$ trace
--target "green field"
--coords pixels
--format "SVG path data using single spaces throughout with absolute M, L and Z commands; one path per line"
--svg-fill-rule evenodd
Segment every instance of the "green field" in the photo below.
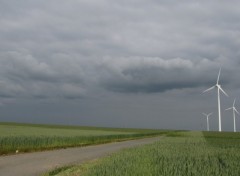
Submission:
M 47 125 L 31 125 L 27 124 L 7 123 L 0 123 L 0 154 L 6 154 L 15 153 L 17 149 L 20 153 L 25 152 L 45 150 L 60 148 L 72 147 L 90 145 L 109 142 L 126 140 L 148 136 L 152 136 L 162 134 L 165 132 L 158 130 L 152 130 L 130 129 L 102 128 L 90 127 L 67 126 Z
M 85 176 L 158 176 L 212 176 L 236 176 L 240 175 L 240 133 L 236 133 L 224 132 L 220 133 L 216 132 L 170 132 L 168 135 L 158 142 L 148 145 L 124 150 L 120 152 L 111 155 L 111 156 L 79 166 L 65 167 L 49 173 L 47 175 L 70 176 L 74 176 L 78 175 Z

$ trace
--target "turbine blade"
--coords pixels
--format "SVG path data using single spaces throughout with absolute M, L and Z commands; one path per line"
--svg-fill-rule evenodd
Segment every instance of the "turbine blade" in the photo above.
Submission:
M 222 86 L 218 86 L 219 89 L 227 96 L 229 95 L 220 87 Z
M 220 67 L 218 76 L 217 81 L 217 85 L 219 83 L 220 73 L 221 73 L 221 69 Z
M 209 113 L 208 116 L 210 116 L 214 113 Z
M 202 92 L 204 93 L 209 91 L 215 88 L 215 86 L 213 86 L 208 89 Z
M 231 110 L 232 108 L 233 107 L 225 109 L 226 110 Z
M 235 107 L 236 98 L 235 98 L 233 103 L 233 107 Z
M 207 114 L 203 113 L 201 113 L 205 116 L 207 116 Z
M 236 109 L 237 114 L 240 115 L 240 114 Z
M 234 108 L 235 112 L 237 112 L 237 114 L 240 114 L 237 110 L 238 109 Z

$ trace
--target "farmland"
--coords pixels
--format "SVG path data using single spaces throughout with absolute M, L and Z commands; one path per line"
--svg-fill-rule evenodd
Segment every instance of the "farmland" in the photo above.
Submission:
M 134 148 L 124 150 L 120 152 L 111 155 L 111 156 L 78 166 L 70 166 L 59 169 L 49 173 L 46 175 L 56 175 L 60 176 L 71 175 L 92 176 L 139 176 L 175 176 L 184 175 L 189 176 L 216 175 L 221 176 L 236 175 L 240 175 L 240 134 L 236 133 L 224 132 L 220 133 L 216 132 L 171 132 L 165 137 L 156 143 Z
M 16 151 L 20 152 L 28 152 L 45 150 L 49 150 L 59 148 L 73 147 L 90 145 L 110 142 L 127 140 L 132 139 L 162 134 L 165 132 L 158 130 L 152 130 L 130 129 L 102 128 L 88 127 L 68 126 L 46 125 L 31 125 L 27 124 L 7 123 L 0 123 L 0 155 L 15 153 Z

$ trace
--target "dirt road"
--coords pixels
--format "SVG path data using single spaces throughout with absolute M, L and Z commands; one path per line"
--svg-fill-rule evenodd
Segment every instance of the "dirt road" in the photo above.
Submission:
M 162 137 L 156 137 L 152 138 L 148 138 L 128 141 L 113 143 L 85 147 L 64 149 L 49 151 L 32 153 L 22 154 L 7 156 L 0 156 L 0 176 L 38 176 L 44 173 L 49 170 L 62 166 L 72 164 L 80 164 L 84 162 L 98 158 L 114 152 L 124 148 L 134 147 L 135 146 L 142 145 L 154 142 L 160 139 Z

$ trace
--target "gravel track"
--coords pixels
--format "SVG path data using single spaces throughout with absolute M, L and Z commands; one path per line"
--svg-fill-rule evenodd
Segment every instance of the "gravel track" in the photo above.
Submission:
M 121 149 L 152 143 L 156 141 L 160 140 L 161 137 L 155 137 L 151 138 L 146 138 L 142 139 L 111 143 L 92 146 L 72 148 L 40 152 L 20 154 L 7 156 L 0 156 L 0 176 L 39 176 L 44 173 L 57 167 L 60 167 L 65 165 L 76 164 L 80 164 L 90 160 L 105 156 L 109 154 L 117 151 Z

